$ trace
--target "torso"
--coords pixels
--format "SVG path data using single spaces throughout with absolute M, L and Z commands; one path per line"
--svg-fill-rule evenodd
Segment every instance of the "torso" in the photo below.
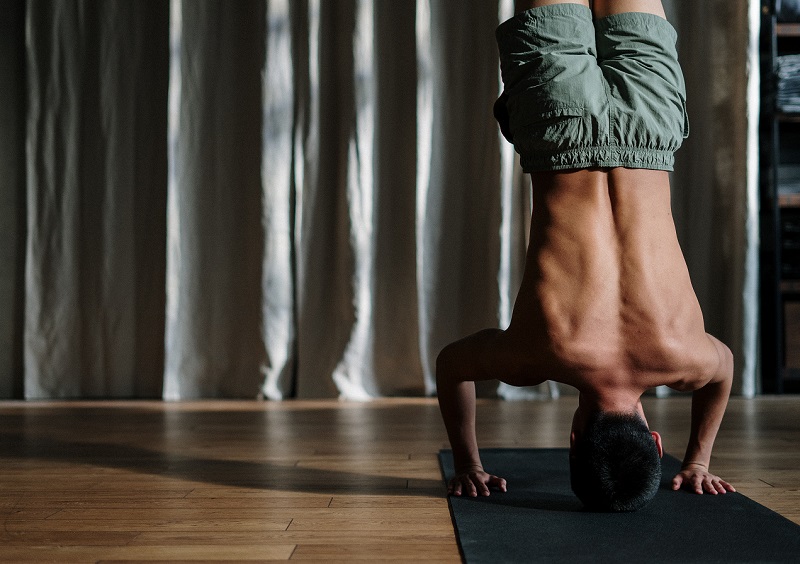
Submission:
M 702 382 L 692 380 L 708 349 L 697 345 L 699 339 L 706 341 L 703 319 L 678 242 L 671 213 L 669 177 L 664 171 L 618 168 L 607 170 L 584 170 L 562 173 L 534 173 L 534 210 L 526 270 L 508 332 L 515 340 L 529 344 L 530 361 L 553 372 L 548 378 L 561 381 L 584 391 L 597 387 L 620 386 L 640 390 L 665 383 L 681 389 L 693 389 Z

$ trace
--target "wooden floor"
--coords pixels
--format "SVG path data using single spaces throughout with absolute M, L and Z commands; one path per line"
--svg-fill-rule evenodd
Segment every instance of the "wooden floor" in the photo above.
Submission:
M 331 402 L 61 403 L 0 403 L 0 561 L 73 562 L 162 560 L 166 561 L 375 560 L 459 562 L 459 556 L 437 463 L 437 451 L 447 445 L 435 400 L 405 399 L 357 403 Z M 712 467 L 745 494 L 800 524 L 800 397 L 733 399 L 718 439 Z M 481 446 L 565 447 L 576 398 L 567 397 L 554 401 L 514 402 L 484 401 L 478 406 Z M 689 405 L 686 397 L 644 402 L 651 427 L 662 432 L 666 450 L 680 457 L 687 437 Z

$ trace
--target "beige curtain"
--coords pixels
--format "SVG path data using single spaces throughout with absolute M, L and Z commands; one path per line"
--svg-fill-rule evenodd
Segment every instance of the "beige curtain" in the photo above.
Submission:
M 12 2 L 0 21 L 0 187 L 0 339 L 0 396 L 36 398 L 89 397 L 350 397 L 433 394 L 435 353 L 446 343 L 479 328 L 506 324 L 520 278 L 530 207 L 530 190 L 492 119 L 491 106 L 500 88 L 493 28 L 513 10 L 511 1 L 270 0 L 145 2 L 40 0 Z M 747 89 L 752 86 L 749 7 L 745 0 L 703 3 L 664 2 L 681 36 L 679 48 L 687 77 L 692 135 L 680 153 L 674 177 L 676 221 L 709 329 L 731 344 L 739 360 L 738 391 L 749 395 L 755 388 L 754 206 Z M 481 393 L 512 397 L 559 392 L 548 387 L 522 391 L 487 384 Z

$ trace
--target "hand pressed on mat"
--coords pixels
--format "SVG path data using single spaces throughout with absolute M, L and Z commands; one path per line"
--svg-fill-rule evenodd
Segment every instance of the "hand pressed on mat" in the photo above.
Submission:
M 448 485 L 448 494 L 457 496 L 466 495 L 471 497 L 484 496 L 490 496 L 490 489 L 496 489 L 504 493 L 507 487 L 506 480 L 497 476 L 485 472 L 481 467 L 457 473 L 455 477 L 451 479 Z
M 723 494 L 727 492 L 736 492 L 735 488 L 728 483 L 717 476 L 710 473 L 705 465 L 698 463 L 689 463 L 684 465 L 680 473 L 673 478 L 672 485 L 673 490 L 678 490 L 682 487 L 693 491 L 698 494 L 707 493 L 711 495 Z

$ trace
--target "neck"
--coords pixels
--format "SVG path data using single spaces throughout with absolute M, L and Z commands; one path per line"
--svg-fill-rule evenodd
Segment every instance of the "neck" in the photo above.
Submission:
M 639 394 L 627 393 L 620 390 L 616 390 L 611 392 L 597 393 L 593 393 L 581 392 L 579 396 L 579 405 L 573 420 L 573 430 L 578 429 L 582 429 L 586 421 L 591 414 L 599 411 L 615 413 L 636 413 L 647 423 L 641 404 Z
M 640 400 L 641 394 L 633 391 L 617 388 L 612 389 L 594 390 L 587 392 L 580 392 L 579 401 L 580 406 L 588 410 L 622 413 L 628 413 L 640 410 Z

